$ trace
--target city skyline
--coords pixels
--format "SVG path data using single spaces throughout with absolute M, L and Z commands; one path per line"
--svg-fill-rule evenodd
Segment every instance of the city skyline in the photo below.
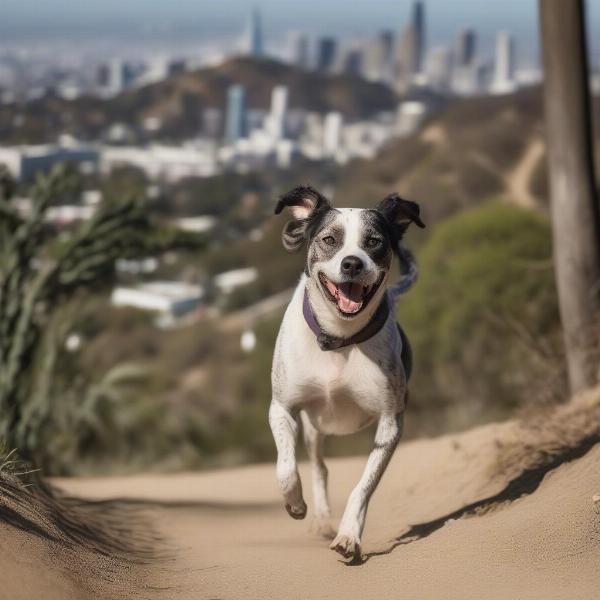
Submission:
M 359 0 L 349 9 L 339 0 L 331 0 L 326 3 L 309 0 L 301 5 L 271 0 L 260 1 L 230 0 L 208 6 L 189 0 L 180 0 L 175 8 L 150 0 L 131 0 L 125 3 L 108 0 L 102 3 L 74 5 L 66 0 L 47 0 L 41 5 L 30 0 L 0 0 L 0 5 L 4 9 L 0 32 L 4 43 L 17 43 L 21 40 L 46 38 L 64 42 L 75 41 L 83 42 L 110 37 L 124 42 L 189 43 L 189 38 L 197 37 L 200 44 L 222 37 L 235 37 L 255 7 L 263 13 L 263 36 L 273 44 L 277 44 L 285 31 L 301 30 L 311 35 L 329 34 L 344 37 L 372 35 L 382 28 L 391 28 L 398 32 L 409 22 L 412 3 L 407 0 L 383 1 L 375 3 Z M 521 51 L 529 62 L 537 61 L 537 0 L 508 0 L 501 5 L 473 0 L 460 0 L 450 3 L 439 0 L 426 0 L 425 5 L 428 21 L 428 47 L 451 43 L 459 29 L 468 28 L 477 30 L 480 38 L 480 50 L 492 53 L 496 32 L 501 29 L 511 31 Z M 588 0 L 591 51 L 595 57 L 599 48 L 592 33 L 600 31 L 600 0 Z

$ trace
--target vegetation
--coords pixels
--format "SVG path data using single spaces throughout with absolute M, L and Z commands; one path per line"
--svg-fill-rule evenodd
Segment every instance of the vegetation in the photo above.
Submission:
M 510 97 L 475 99 L 455 104 L 413 137 L 392 142 L 372 161 L 356 161 L 344 168 L 304 163 L 289 171 L 271 171 L 153 185 L 136 169 L 120 169 L 103 178 L 87 177 L 86 188 L 101 189 L 106 202 L 98 216 L 129 205 L 144 225 L 134 228 L 141 242 L 163 229 L 156 222 L 186 215 L 214 215 L 219 222 L 203 252 L 168 254 L 151 277 L 209 282 L 213 275 L 237 267 L 257 267 L 259 279 L 217 302 L 234 327 L 209 318 L 165 332 L 154 327 L 152 316 L 134 310 L 111 308 L 101 286 L 114 280 L 114 255 L 100 278 L 66 288 L 52 303 L 40 302 L 35 311 L 36 341 L 19 381 L 17 422 L 26 423 L 21 411 L 27 410 L 29 425 L 14 429 L 12 446 L 37 448 L 36 460 L 49 472 L 67 473 L 124 468 L 192 467 L 270 458 L 273 448 L 265 417 L 269 398 L 270 359 L 280 315 L 274 314 L 263 322 L 246 324 L 235 311 L 294 285 L 302 268 L 302 253 L 290 256 L 281 249 L 281 220 L 270 216 L 275 197 L 299 182 L 310 182 L 321 189 L 335 187 L 334 205 L 370 206 L 394 188 L 422 205 L 428 227 L 425 232 L 411 232 L 407 245 L 416 247 L 422 276 L 417 286 L 400 302 L 399 317 L 416 351 L 407 435 L 446 430 L 505 416 L 541 397 L 554 402 L 564 390 L 557 311 L 551 265 L 550 230 L 543 216 L 513 207 L 503 174 L 516 165 L 528 139 L 538 134 L 540 103 L 537 89 Z M 39 266 L 56 263 L 82 231 L 55 232 L 44 225 L 28 254 L 24 291 L 41 271 Z M 13 244 L 20 222 L 9 199 L 2 203 L 3 244 Z M 251 353 L 241 352 L 239 335 L 247 325 L 257 333 L 257 348 Z M 77 200 L 75 179 L 52 194 L 51 203 Z M 535 196 L 545 195 L 543 162 L 534 169 L 529 183 Z M 336 441 L 333 452 L 352 452 L 364 447 L 362 438 Z M 139 196 L 152 191 L 152 202 L 140 204 L 122 200 L 131 195 Z M 64 340 L 75 334 L 80 340 L 79 350 L 68 350 Z M 14 182 L 4 179 L 5 198 L 14 196 Z M 118 247 L 119 254 L 138 255 L 145 249 Z M 4 270 L 8 245 L 0 253 Z M 482 204 L 490 196 L 503 200 Z
M 414 383 L 410 386 L 416 409 L 459 409 L 464 415 L 456 415 L 457 422 L 505 415 L 511 409 L 526 404 L 534 383 L 543 386 L 549 384 L 548 371 L 555 369 L 560 346 L 557 337 L 559 322 L 551 259 L 551 235 L 548 223 L 537 214 L 497 202 L 492 202 L 460 214 L 440 224 L 422 248 L 419 257 L 421 277 L 416 288 L 400 302 L 399 317 L 411 340 L 415 356 Z M 561 380 L 552 376 L 552 382 L 558 385 Z
M 30 191 L 32 206 L 26 214 L 19 212 L 12 202 L 15 186 L 4 171 L 0 179 L 0 320 L 0 437 L 10 447 L 18 448 L 20 456 L 38 462 L 44 452 L 43 435 L 59 416 L 53 401 L 53 377 L 64 325 L 59 316 L 64 317 L 65 303 L 83 289 L 92 289 L 110 281 L 116 259 L 122 257 L 133 258 L 193 245 L 196 239 L 167 230 L 152 222 L 140 199 L 130 198 L 103 204 L 92 218 L 73 232 L 60 234 L 49 227 L 46 218 L 49 208 L 74 192 L 78 185 L 77 175 L 66 167 L 58 167 L 47 176 L 40 176 Z M 67 407 L 72 421 L 85 414 L 86 408 L 75 403 Z

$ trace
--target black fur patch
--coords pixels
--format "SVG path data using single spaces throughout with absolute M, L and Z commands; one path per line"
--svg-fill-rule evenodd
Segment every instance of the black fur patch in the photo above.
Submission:
M 333 210 L 329 201 L 315 189 L 309 186 L 298 186 L 280 198 L 275 209 L 275 214 L 280 214 L 285 207 L 304 206 L 312 204 L 308 218 L 290 220 L 284 227 L 282 234 L 282 241 L 285 249 L 291 252 L 299 250 L 304 243 L 312 239 L 320 227 L 326 215 Z
M 417 203 L 402 199 L 398 194 L 394 193 L 389 195 L 381 201 L 377 207 L 377 211 L 381 213 L 390 225 L 394 239 L 393 248 L 396 249 L 404 234 L 411 223 L 415 223 L 419 228 L 424 228 L 425 226 L 420 217 L 420 209 Z
M 360 212 L 362 227 L 360 246 L 380 268 L 388 268 L 391 260 L 395 237 L 393 229 L 382 213 L 374 209 L 367 209 Z M 373 240 L 379 241 L 377 245 L 369 244 Z
M 326 216 L 324 216 L 316 228 L 308 235 L 309 247 L 305 272 L 309 274 L 313 265 L 317 262 L 322 262 L 331 259 L 339 250 L 343 246 L 345 235 L 344 228 L 335 224 L 335 216 L 340 213 L 336 209 L 332 209 Z M 324 238 L 332 237 L 334 241 L 333 245 L 326 243 Z

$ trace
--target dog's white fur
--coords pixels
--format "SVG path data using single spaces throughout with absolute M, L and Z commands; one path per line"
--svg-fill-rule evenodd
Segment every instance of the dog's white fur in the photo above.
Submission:
M 275 349 L 272 376 L 273 395 L 269 413 L 269 420 L 278 452 L 276 474 L 288 511 L 293 518 L 303 518 L 306 512 L 296 458 L 296 442 L 300 417 L 311 463 L 314 494 L 314 512 L 319 532 L 326 534 L 332 531 L 330 510 L 327 493 L 327 472 L 322 453 L 323 439 L 326 434 L 340 435 L 353 433 L 377 421 L 375 441 L 362 476 L 350 495 L 331 548 L 348 557 L 358 556 L 369 501 L 392 456 L 402 434 L 402 420 L 406 396 L 406 378 L 401 359 L 402 342 L 392 310 L 382 329 L 367 341 L 327 352 L 321 350 L 313 333 L 303 317 L 303 296 L 306 288 L 314 312 L 322 328 L 333 335 L 346 338 L 361 330 L 370 320 L 386 291 L 387 273 L 384 280 L 371 301 L 355 318 L 347 320 L 340 317 L 335 306 L 323 296 L 315 279 L 306 275 L 302 276 L 284 316 Z M 379 272 L 367 253 L 359 247 L 359 210 L 341 209 L 339 218 L 343 221 L 345 235 L 343 247 L 326 263 L 320 263 L 318 267 L 334 280 L 339 270 L 341 259 L 348 255 L 360 256 L 365 265 L 362 276 L 365 286 L 376 281 Z

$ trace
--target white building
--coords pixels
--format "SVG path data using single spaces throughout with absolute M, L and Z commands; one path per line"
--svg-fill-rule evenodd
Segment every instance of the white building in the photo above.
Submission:
M 406 136 L 415 132 L 422 123 L 427 113 L 427 109 L 424 103 L 417 101 L 406 101 L 399 104 L 397 113 L 396 130 L 396 134 L 399 136 Z
M 452 51 L 448 48 L 443 46 L 439 46 L 431 49 L 427 56 L 425 64 L 425 73 L 427 82 L 429 86 L 436 90 L 443 91 L 447 91 L 450 87 L 452 78 L 453 60 Z
M 256 268 L 250 267 L 231 270 L 217 275 L 213 279 L 214 284 L 219 291 L 224 294 L 229 294 L 237 288 L 254 282 L 258 276 L 258 272 Z
M 67 162 L 77 164 L 79 168 L 88 173 L 96 171 L 99 157 L 97 149 L 77 144 L 67 145 L 28 145 L 5 147 L 0 147 L 0 164 L 5 164 L 12 176 L 16 179 L 22 181 L 32 180 L 37 172 L 48 172 L 55 164 Z
M 103 172 L 109 172 L 116 167 L 124 165 L 130 165 L 140 168 L 150 179 L 164 179 L 168 181 L 174 181 L 187 177 L 206 177 L 214 175 L 218 172 L 214 143 L 206 142 L 201 144 L 178 146 L 153 145 L 146 147 L 127 146 L 123 147 L 111 146 L 103 146 L 101 154 L 101 167 Z
M 205 233 L 213 229 L 217 225 L 217 220 L 215 217 L 208 215 L 201 215 L 203 216 L 185 217 L 179 218 L 174 221 L 174 223 L 180 230 L 195 233 Z
M 265 123 L 265 128 L 275 142 L 286 137 L 286 123 L 288 103 L 288 87 L 279 85 L 273 89 L 271 99 L 271 107 Z
M 323 127 L 323 155 L 326 157 L 334 158 L 340 148 L 343 122 L 343 115 L 339 112 L 329 112 L 325 117 Z
M 497 34 L 496 41 L 495 64 L 494 75 L 490 91 L 495 94 L 506 94 L 515 91 L 517 86 L 514 78 L 515 66 L 515 55 L 514 40 L 508 32 L 502 31 Z
M 129 306 L 159 314 L 159 324 L 166 326 L 173 324 L 175 320 L 191 312 L 200 305 L 205 293 L 202 286 L 173 281 L 158 281 L 140 284 L 134 287 L 118 287 L 114 289 L 111 298 L 111 303 L 115 306 Z

